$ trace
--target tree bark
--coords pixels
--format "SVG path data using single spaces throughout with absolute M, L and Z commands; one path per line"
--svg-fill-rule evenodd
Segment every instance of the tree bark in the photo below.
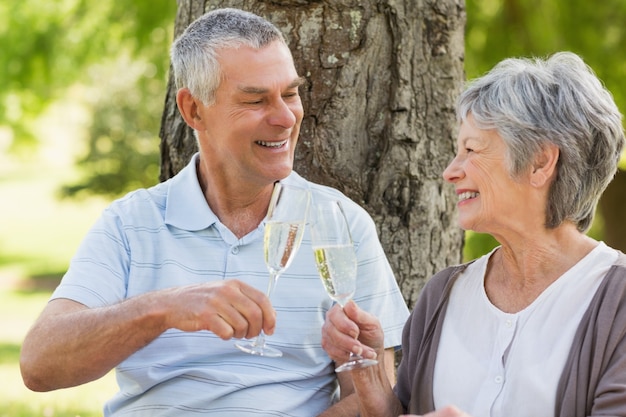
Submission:
M 465 5 L 463 0 L 252 0 L 226 1 L 179 0 L 175 32 L 177 36 L 192 21 L 206 11 L 220 7 L 233 7 L 249 10 L 266 18 L 283 30 L 293 54 L 297 69 L 309 81 L 301 90 L 305 112 L 294 169 L 309 180 L 338 188 L 367 209 L 376 222 L 380 237 L 408 305 L 412 308 L 426 279 L 439 269 L 462 260 L 463 233 L 455 221 L 456 196 L 452 187 L 444 184 L 441 174 L 454 155 L 457 126 L 454 111 L 454 103 L 463 83 Z M 196 150 L 195 139 L 176 111 L 174 87 L 170 78 L 161 130 L 162 180 L 169 178 L 182 168 Z

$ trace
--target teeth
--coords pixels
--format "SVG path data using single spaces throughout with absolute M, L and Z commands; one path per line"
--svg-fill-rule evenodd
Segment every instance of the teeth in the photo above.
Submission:
M 466 191 L 468 192 L 464 192 L 458 195 L 459 199 L 459 201 L 463 201 L 472 198 L 476 197 L 480 194 L 476 192 L 472 192 Z
M 277 148 L 282 146 L 287 143 L 288 140 L 284 140 L 284 141 L 277 142 L 257 141 L 256 143 L 266 147 Z

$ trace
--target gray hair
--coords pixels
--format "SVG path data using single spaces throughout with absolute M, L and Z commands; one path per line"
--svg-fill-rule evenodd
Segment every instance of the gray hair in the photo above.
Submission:
M 219 50 L 225 48 L 237 48 L 244 46 L 259 49 L 275 41 L 285 42 L 283 35 L 272 23 L 252 13 L 237 9 L 225 8 L 208 12 L 190 24 L 180 36 L 174 42 L 171 49 L 171 58 L 175 82 L 178 89 L 185 87 L 189 89 L 192 95 L 200 100 L 206 105 L 213 104 L 215 97 L 215 92 L 219 86 L 222 79 L 222 74 L 217 57 Z
M 545 225 L 549 228 L 555 228 L 565 221 L 572 221 L 582 233 L 587 231 L 591 225 L 597 204 L 602 193 L 615 175 L 625 141 L 622 117 L 611 94 L 579 56 L 570 52 L 559 52 L 546 59 L 505 59 L 485 75 L 470 83 L 457 102 L 457 118 L 464 122 L 470 114 L 479 129 L 495 129 L 506 143 L 509 169 L 513 179 L 533 164 L 535 155 L 546 145 L 555 144 L 560 152 L 555 180 L 551 185 L 547 201 Z

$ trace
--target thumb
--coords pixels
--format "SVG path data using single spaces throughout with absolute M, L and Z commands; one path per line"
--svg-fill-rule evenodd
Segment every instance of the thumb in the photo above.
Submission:
M 358 318 L 359 312 L 362 311 L 352 299 L 345 304 L 343 308 L 344 312 L 351 320 L 356 321 L 355 319 Z
M 359 307 L 352 299 L 343 308 L 344 312 L 348 318 L 354 322 L 360 327 L 369 327 L 376 326 L 378 321 L 375 317 Z
M 384 339 L 382 328 L 377 317 L 358 307 L 357 303 L 351 301 L 344 306 L 344 314 L 358 326 L 359 330 L 359 334 L 358 339 L 362 342 L 372 347 L 376 347 L 383 344 L 383 337 Z

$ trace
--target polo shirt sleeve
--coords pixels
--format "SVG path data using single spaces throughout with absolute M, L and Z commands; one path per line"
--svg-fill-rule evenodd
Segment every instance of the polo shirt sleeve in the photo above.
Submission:
M 52 295 L 51 299 L 64 298 L 78 302 L 90 308 L 100 307 L 120 302 L 125 298 L 127 278 L 130 261 L 130 255 L 121 220 L 112 205 L 105 209 L 99 218 L 85 236 L 73 258 L 71 259 L 69 268 L 59 285 Z

